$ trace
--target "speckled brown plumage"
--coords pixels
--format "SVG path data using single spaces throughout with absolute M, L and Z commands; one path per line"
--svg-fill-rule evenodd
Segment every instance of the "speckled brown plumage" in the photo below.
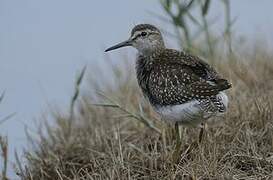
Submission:
M 220 109 L 221 111 L 221 104 L 218 105 L 217 99 L 215 97 L 218 93 L 231 87 L 227 80 L 221 78 L 213 68 L 199 58 L 185 53 L 170 49 L 163 49 L 165 50 L 156 51 L 149 56 L 144 57 L 140 55 L 137 60 L 136 70 L 137 72 L 137 78 L 140 86 L 145 96 L 149 99 L 152 104 L 157 106 L 172 105 L 176 105 L 188 102 L 189 101 L 195 99 L 202 101 L 207 100 L 205 99 L 213 100 Z

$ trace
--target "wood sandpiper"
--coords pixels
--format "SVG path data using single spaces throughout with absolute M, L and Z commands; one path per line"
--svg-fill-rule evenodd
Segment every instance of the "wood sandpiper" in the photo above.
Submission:
M 203 123 L 211 117 L 221 115 L 227 110 L 228 101 L 228 97 L 223 91 L 231 88 L 231 84 L 227 80 L 222 78 L 212 67 L 198 57 L 189 54 L 185 52 L 166 48 L 163 39 L 161 32 L 155 26 L 148 24 L 139 24 L 132 29 L 130 38 L 127 40 L 105 50 L 105 52 L 130 45 L 138 50 L 136 62 L 136 70 L 138 83 L 145 97 L 149 101 L 153 108 L 160 116 L 164 120 L 174 122 L 177 136 L 177 142 L 176 147 L 181 146 L 178 124 L 184 125 L 197 126 Z M 203 133 L 203 129 L 200 130 L 199 141 Z

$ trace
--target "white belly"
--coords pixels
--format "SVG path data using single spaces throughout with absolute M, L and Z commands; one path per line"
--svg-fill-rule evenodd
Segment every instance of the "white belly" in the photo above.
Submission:
M 170 105 L 162 107 L 156 108 L 155 108 L 157 113 L 160 115 L 163 120 L 173 122 L 177 122 L 180 124 L 196 126 L 196 125 L 200 124 L 203 119 L 202 110 L 200 106 L 200 103 L 196 100 L 194 100 L 187 103 L 179 105 Z
M 192 126 L 196 126 L 198 125 L 205 120 L 213 116 L 217 115 L 221 115 L 223 113 L 219 114 L 218 112 L 207 112 L 203 109 L 198 100 L 193 100 L 183 104 L 177 105 L 171 105 L 160 107 L 155 107 L 156 112 L 160 115 L 162 119 L 171 122 L 178 122 L 179 124 Z M 225 93 L 221 92 L 217 95 L 217 96 L 221 98 L 222 103 L 227 107 L 228 101 L 228 99 Z

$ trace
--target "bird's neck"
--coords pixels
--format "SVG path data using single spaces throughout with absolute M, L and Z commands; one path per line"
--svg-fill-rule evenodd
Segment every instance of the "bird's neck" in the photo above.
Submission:
M 152 41 L 148 43 L 144 43 L 136 47 L 138 51 L 138 54 L 144 57 L 146 57 L 150 56 L 159 52 L 162 52 L 165 48 L 164 42 L 162 41 Z
M 152 57 L 155 56 L 161 52 L 166 48 L 164 47 L 159 47 L 155 48 L 143 49 L 142 51 L 138 51 L 138 56 L 142 56 L 143 57 L 148 59 L 146 60 L 151 59 L 151 60 L 153 59 L 148 57 Z

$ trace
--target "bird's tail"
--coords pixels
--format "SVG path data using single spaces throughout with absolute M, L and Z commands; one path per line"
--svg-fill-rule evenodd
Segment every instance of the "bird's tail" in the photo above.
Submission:
M 222 91 L 228 89 L 232 87 L 232 84 L 230 83 L 225 79 L 220 79 L 216 80 L 215 84 L 216 83 L 219 90 L 220 91 Z

